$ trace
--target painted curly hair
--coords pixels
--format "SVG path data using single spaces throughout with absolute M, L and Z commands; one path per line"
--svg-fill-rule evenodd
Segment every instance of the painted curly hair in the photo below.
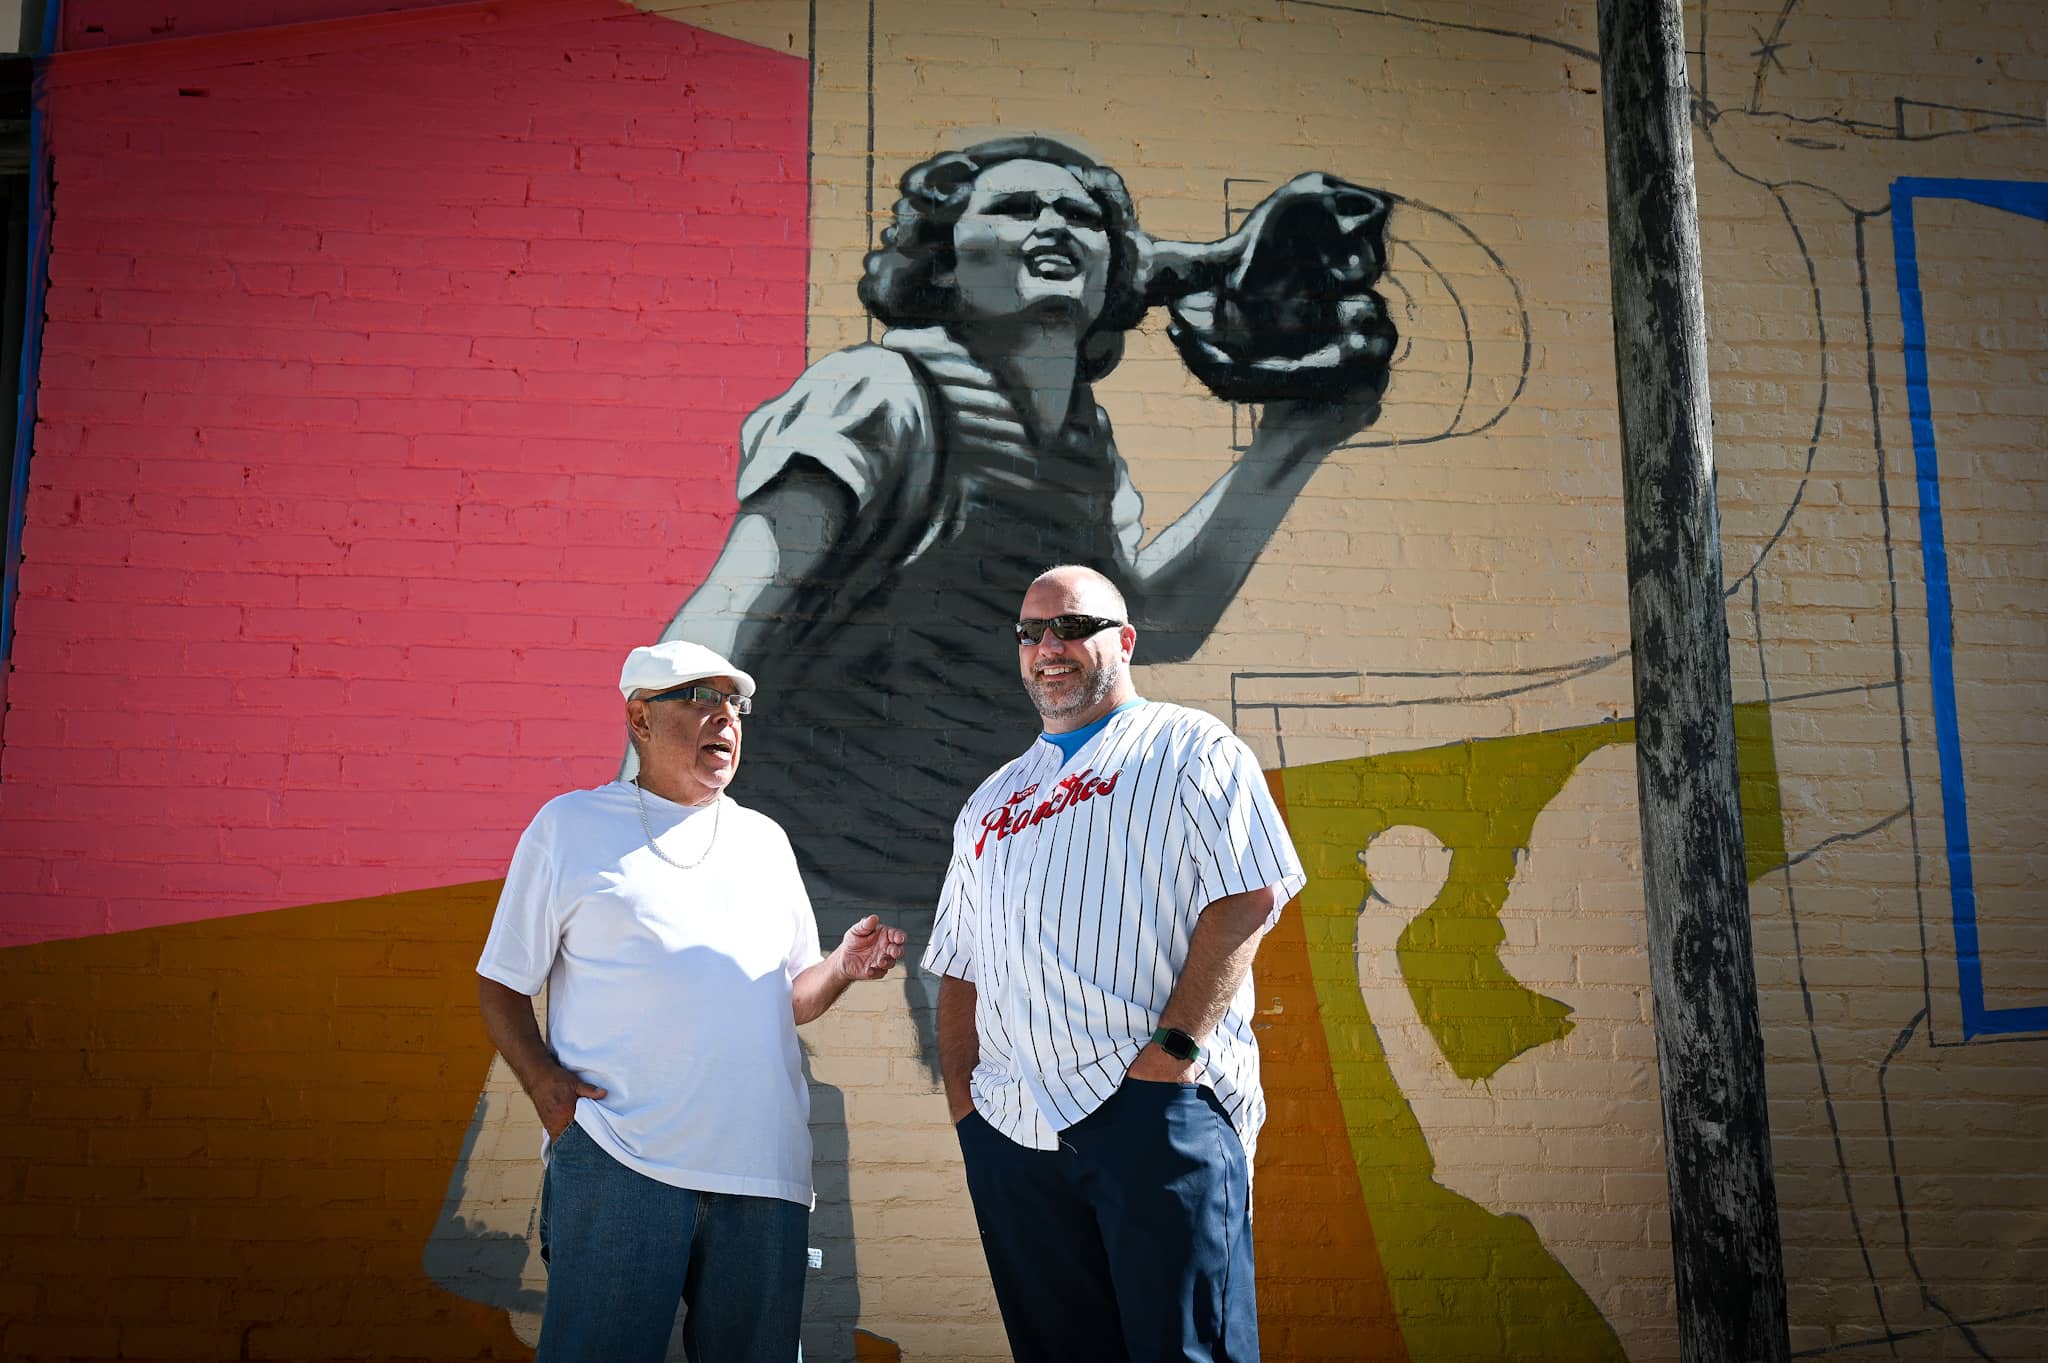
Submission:
M 1123 357 L 1124 332 L 1138 325 L 1147 307 L 1140 273 L 1145 241 L 1137 228 L 1135 207 L 1118 172 L 1051 138 L 1030 136 L 989 140 L 961 150 L 940 153 L 914 166 L 902 176 L 893 225 L 883 231 L 882 248 L 866 255 L 858 296 L 872 315 L 888 326 L 948 326 L 964 316 L 955 289 L 936 280 L 955 267 L 953 228 L 965 209 L 977 178 L 991 167 L 1013 160 L 1035 160 L 1057 165 L 1072 172 L 1104 214 L 1112 251 L 1102 313 L 1082 341 L 1081 375 L 1091 382 L 1109 373 Z

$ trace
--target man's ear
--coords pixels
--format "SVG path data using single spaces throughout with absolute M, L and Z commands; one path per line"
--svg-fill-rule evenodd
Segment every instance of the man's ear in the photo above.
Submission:
M 626 703 L 626 715 L 629 733 L 636 738 L 643 741 L 650 737 L 651 731 L 647 721 L 648 706 L 644 700 L 630 699 Z

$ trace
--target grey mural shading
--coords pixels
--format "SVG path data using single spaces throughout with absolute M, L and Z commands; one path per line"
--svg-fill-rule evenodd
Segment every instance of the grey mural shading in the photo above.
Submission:
M 859 297 L 885 329 L 878 342 L 829 354 L 743 424 L 738 478 L 739 511 L 716 565 L 665 630 L 718 648 L 753 673 L 762 687 L 737 794 L 790 829 L 825 930 L 879 906 L 920 935 L 946 861 L 950 824 L 974 781 L 1014 755 L 1037 729 L 1018 682 L 1010 625 L 1023 584 L 1052 563 L 1084 563 L 1112 577 L 1130 601 L 1147 663 L 1186 659 L 1202 646 L 1297 495 L 1327 454 L 1376 418 L 1397 336 L 1374 285 L 1384 268 L 1389 196 L 1321 173 L 1289 179 L 1222 241 L 1189 244 L 1148 237 L 1120 175 L 1057 140 L 1018 136 L 942 153 L 908 170 L 880 249 L 868 255 Z M 1218 398 L 1265 404 L 1256 437 L 1185 514 L 1148 538 L 1143 509 L 1092 387 L 1117 369 L 1128 333 L 1155 305 L 1169 312 L 1169 334 L 1191 372 Z M 931 1056 L 920 983 L 912 980 L 913 1006 Z

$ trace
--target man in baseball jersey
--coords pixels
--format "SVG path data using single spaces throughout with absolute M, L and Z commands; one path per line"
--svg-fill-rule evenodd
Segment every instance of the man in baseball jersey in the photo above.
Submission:
M 794 1027 L 823 1014 L 854 980 L 880 979 L 901 955 L 906 934 L 869 916 L 851 927 L 830 957 L 821 955 L 813 914 L 784 830 L 725 794 L 739 767 L 743 723 L 757 690 L 753 678 L 708 648 L 681 639 L 631 651 L 619 679 L 631 742 L 639 759 L 637 779 L 563 794 L 544 806 L 519 841 L 478 968 L 480 1004 L 488 1032 L 533 1101 L 547 1134 L 540 1234 L 550 1276 L 537 1359 L 659 1363 L 666 1355 L 679 1301 L 687 1304 L 682 1341 L 691 1363 L 744 1363 L 797 1357 L 812 1190 L 807 1088 Z M 541 1037 L 530 997 L 548 986 L 548 1037 Z
M 1091 568 L 1068 566 L 1049 570 L 1030 585 L 1016 629 L 1022 680 L 1046 728 L 1031 748 L 982 783 L 960 812 L 926 968 L 942 975 L 938 1013 L 942 1071 L 995 1291 L 1017 1363 L 1064 1363 L 1076 1359 L 1248 1361 L 1259 1356 L 1248 1196 L 1251 1155 L 1264 1116 L 1249 970 L 1261 937 L 1306 879 L 1252 754 L 1216 718 L 1136 696 L 1128 671 L 1137 636 L 1116 586 Z

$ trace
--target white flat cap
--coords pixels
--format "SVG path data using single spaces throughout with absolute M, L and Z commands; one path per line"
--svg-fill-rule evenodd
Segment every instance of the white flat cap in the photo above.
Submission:
M 741 695 L 753 697 L 757 685 L 751 676 L 711 649 L 688 640 L 671 640 L 656 645 L 637 647 L 630 652 L 622 669 L 619 685 L 623 696 L 629 700 L 637 690 L 661 691 L 692 682 L 723 676 L 734 678 Z

